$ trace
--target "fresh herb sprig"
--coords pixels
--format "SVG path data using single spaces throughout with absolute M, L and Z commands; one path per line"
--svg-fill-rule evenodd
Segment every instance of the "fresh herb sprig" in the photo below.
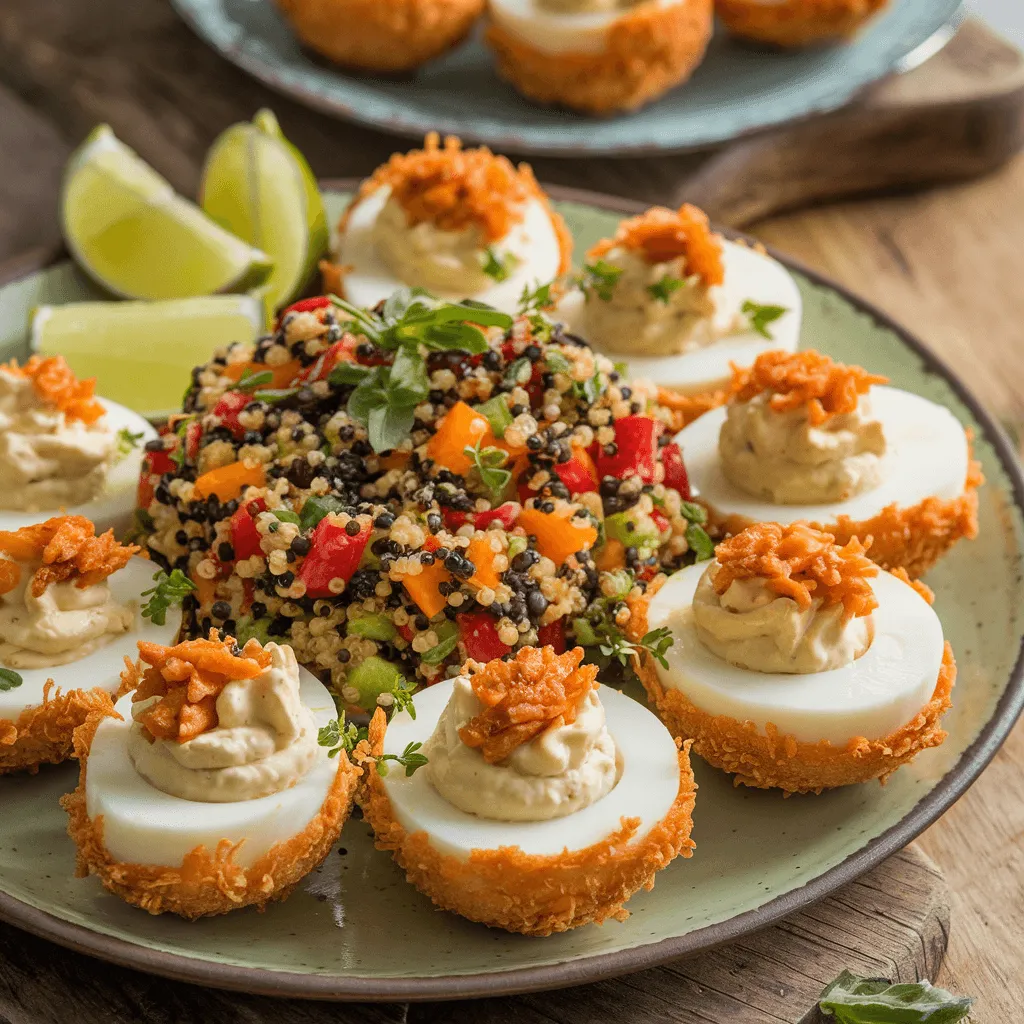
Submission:
M 349 754 L 354 752 L 359 742 L 365 738 L 365 731 L 360 729 L 353 723 L 346 723 L 346 717 L 343 710 L 337 719 L 333 719 L 329 723 L 318 730 L 317 742 L 321 746 L 330 748 L 327 754 L 331 758 L 337 757 L 342 750 Z
M 157 585 L 143 592 L 142 596 L 151 598 L 142 609 L 142 615 L 157 625 L 165 625 L 167 612 L 172 604 L 180 604 L 186 596 L 197 589 L 195 584 L 179 569 L 173 569 L 169 575 L 161 569 L 152 577 Z
M 485 252 L 485 258 L 482 269 L 484 273 L 498 283 L 506 281 L 519 264 L 521 260 L 514 254 L 509 252 L 500 257 L 490 245 Z
M 501 499 L 512 478 L 511 471 L 504 468 L 508 460 L 508 453 L 495 447 L 488 447 L 481 449 L 481 442 L 479 439 L 475 446 L 466 446 L 463 451 L 466 456 L 472 460 L 474 468 L 484 486 L 496 502 Z
M 584 265 L 583 271 L 577 282 L 589 299 L 591 293 L 595 294 L 603 301 L 609 301 L 613 298 L 614 289 L 623 272 L 623 268 L 617 267 L 599 258 L 595 263 L 588 263 Z
M 741 307 L 741 311 L 747 318 L 752 330 L 767 339 L 774 340 L 774 336 L 769 329 L 769 325 L 779 319 L 789 311 L 787 307 L 776 305 L 763 305 L 747 299 Z
M 405 777 L 411 777 L 420 768 L 428 763 L 427 757 L 419 752 L 422 746 L 422 742 L 410 742 L 406 747 L 401 755 L 389 754 L 381 754 L 376 758 L 378 775 L 385 778 L 389 773 L 389 768 L 386 762 L 394 762 L 405 768 Z
M 925 981 L 915 983 L 891 984 L 887 979 L 868 979 L 844 970 L 831 984 L 826 987 L 819 998 L 819 1008 L 824 1018 L 833 1018 L 840 1024 L 881 1024 L 885 1022 L 904 1024 L 954 1024 L 967 1016 L 973 1004 L 973 998 L 956 996 Z
M 23 677 L 17 672 L 7 668 L 0 667 L 0 692 L 8 692 L 19 687 L 23 684 Z
M 254 371 L 250 369 L 245 371 L 235 387 L 236 390 L 245 391 L 253 391 L 273 382 L 273 373 L 270 371 Z
M 661 280 L 651 285 L 647 286 L 647 293 L 654 299 L 667 305 L 671 301 L 671 296 L 685 284 L 684 280 L 666 274 Z
M 393 709 L 393 713 L 398 713 L 402 711 L 407 711 L 412 719 L 416 720 L 416 711 L 413 698 L 415 690 L 415 686 L 408 684 L 403 678 L 396 683 L 395 688 L 391 691 L 394 698 Z
M 125 457 L 138 447 L 144 436 L 144 432 L 134 433 L 127 428 L 121 428 L 116 435 L 116 449 L 119 457 Z

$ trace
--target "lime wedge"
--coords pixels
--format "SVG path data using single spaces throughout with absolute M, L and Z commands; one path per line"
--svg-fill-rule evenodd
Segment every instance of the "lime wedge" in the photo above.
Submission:
M 228 295 L 151 302 L 83 303 L 39 307 L 32 316 L 31 349 L 43 355 L 62 354 L 77 377 L 97 377 L 99 394 L 153 419 L 181 409 L 182 397 L 190 383 L 192 367 L 208 362 L 217 347 L 236 341 L 251 342 L 263 329 L 263 308 L 260 296 Z
M 106 289 L 125 298 L 167 299 L 246 290 L 264 282 L 272 270 L 271 258 L 217 225 L 194 204 L 174 193 L 172 186 L 115 137 L 109 126 L 99 125 L 71 157 L 62 187 L 61 216 L 66 244 L 78 263 Z
M 258 112 L 251 123 L 239 123 L 225 130 L 210 148 L 202 174 L 200 202 L 204 211 L 222 226 L 272 257 L 275 266 L 264 291 L 269 309 L 277 309 L 291 301 L 309 283 L 328 244 L 328 230 L 323 204 L 315 177 L 302 154 L 284 138 L 273 112 L 265 109 Z

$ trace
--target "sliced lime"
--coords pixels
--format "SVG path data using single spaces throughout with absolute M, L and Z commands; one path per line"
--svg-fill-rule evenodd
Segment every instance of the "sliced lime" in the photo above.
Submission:
M 246 290 L 264 282 L 273 268 L 271 258 L 217 225 L 194 204 L 174 193 L 172 186 L 115 137 L 109 126 L 99 125 L 71 157 L 63 183 L 61 209 L 62 225 L 67 246 L 81 266 L 103 286 L 119 296 L 130 298 L 167 299 Z
M 38 307 L 33 316 L 31 328 L 31 348 L 42 355 L 63 354 L 76 376 L 97 378 L 99 394 L 147 416 L 158 417 L 180 409 L 193 367 L 208 362 L 217 347 L 236 341 L 252 341 L 263 328 L 263 308 L 259 296 L 227 295 L 151 302 L 85 303 Z
M 291 301 L 309 283 L 328 244 L 328 230 L 322 199 L 313 173 L 302 154 L 284 138 L 274 114 L 266 109 L 259 111 L 251 123 L 235 124 L 220 135 L 209 151 L 202 175 L 200 202 L 205 212 L 228 230 L 273 257 L 275 266 L 265 290 L 268 307 L 275 310 Z

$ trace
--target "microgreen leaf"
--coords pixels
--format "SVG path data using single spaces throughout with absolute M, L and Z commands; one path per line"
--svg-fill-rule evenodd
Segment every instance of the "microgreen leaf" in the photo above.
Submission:
M 416 720 L 416 710 L 413 698 L 416 686 L 408 684 L 404 678 L 398 680 L 394 689 L 391 691 L 394 698 L 393 710 L 395 714 L 402 711 L 407 711 L 412 719 Z
M 254 371 L 250 369 L 244 372 L 240 380 L 235 386 L 237 390 L 246 391 L 251 391 L 273 382 L 273 373 L 270 371 Z
M 529 359 L 521 357 L 514 360 L 506 369 L 503 376 L 503 383 L 510 387 L 518 385 L 522 386 L 526 384 L 530 381 L 532 374 L 532 365 Z
M 531 291 L 529 285 L 525 285 L 518 302 L 518 312 L 522 315 L 539 312 L 550 307 L 555 303 L 551 293 L 554 282 L 550 282 L 539 286 Z
M 157 585 L 143 592 L 141 596 L 151 598 L 142 609 L 143 617 L 148 618 L 156 625 L 165 625 L 168 608 L 173 604 L 180 604 L 186 596 L 197 589 L 195 584 L 179 569 L 174 569 L 169 576 L 161 569 L 152 577 Z
M 669 302 L 673 293 L 682 287 L 685 283 L 682 279 L 676 278 L 666 274 L 660 281 L 648 286 L 646 290 L 651 297 L 667 305 Z
M 742 313 L 747 316 L 751 327 L 755 332 L 770 340 L 774 340 L 774 336 L 768 328 L 768 325 L 779 319 L 788 312 L 788 308 L 776 305 L 763 305 L 747 299 L 741 307 Z
M 7 668 L 0 668 L 0 692 L 7 692 L 20 687 L 23 683 L 23 679 L 21 675 L 15 671 Z
M 400 406 L 389 400 L 388 404 L 375 407 L 370 412 L 367 420 L 368 438 L 373 449 L 379 453 L 389 451 L 399 446 L 409 435 L 415 419 L 414 406 Z
M 484 273 L 498 283 L 502 282 L 508 279 L 512 272 L 520 264 L 520 259 L 514 254 L 509 252 L 500 257 L 490 245 L 485 252 L 485 257 L 482 269 Z
M 888 980 L 863 978 L 845 970 L 821 994 L 818 1005 L 824 1017 L 833 1018 L 841 1024 L 953 1024 L 964 1019 L 971 1009 L 973 998 L 959 997 L 926 981 L 893 985 Z
M 662 627 L 645 634 L 639 642 L 639 647 L 649 652 L 665 669 L 669 667 L 664 653 L 675 643 L 669 627 Z
M 610 301 L 613 296 L 614 288 L 623 272 L 623 268 L 617 267 L 599 258 L 595 263 L 584 265 L 584 269 L 579 281 L 580 286 L 589 298 L 591 291 L 603 301 Z
M 342 711 L 337 719 L 332 720 L 326 725 L 319 729 L 317 739 L 319 745 L 330 748 L 328 756 L 334 759 L 343 749 L 349 754 L 353 753 L 360 740 L 364 738 L 359 728 L 353 723 L 346 723 L 346 714 Z
M 286 400 L 298 394 L 299 388 L 285 388 L 283 389 L 266 389 L 256 390 L 253 395 L 254 399 L 270 404 L 275 404 Z
M 481 448 L 481 440 L 478 440 L 476 446 L 466 446 L 463 453 L 473 461 L 473 465 L 483 485 L 490 493 L 493 501 L 499 501 L 510 483 L 512 475 L 510 471 L 503 468 L 508 460 L 508 453 L 495 447 Z
M 418 752 L 422 746 L 422 742 L 410 742 L 404 750 L 402 755 L 382 754 L 377 759 L 377 772 L 383 777 L 388 774 L 388 768 L 386 762 L 393 761 L 404 767 L 406 776 L 410 777 L 420 768 L 428 763 L 426 756 Z
M 144 436 L 144 432 L 133 433 L 127 428 L 121 428 L 116 435 L 116 446 L 118 455 L 122 457 L 126 456 L 136 449 Z
M 300 516 L 291 510 L 285 509 L 270 510 L 277 519 L 282 522 L 286 522 L 300 525 L 301 521 Z

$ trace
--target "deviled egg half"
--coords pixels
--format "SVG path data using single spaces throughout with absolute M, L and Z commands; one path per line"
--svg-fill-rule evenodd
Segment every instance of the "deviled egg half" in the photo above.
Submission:
M 848 40 L 889 4 L 890 0 L 715 0 L 716 13 L 726 28 L 736 36 L 781 47 L 800 47 Z
M 872 559 L 889 570 L 900 566 L 917 578 L 961 537 L 976 537 L 980 466 L 972 459 L 969 433 L 947 409 L 917 395 L 884 386 L 886 379 L 809 350 L 795 355 L 775 350 L 759 357 L 749 371 L 738 371 L 731 400 L 688 425 L 676 438 L 684 452 L 693 497 L 708 509 L 711 529 L 721 535 L 736 533 L 754 522 L 809 522 L 845 543 L 855 537 L 869 540 Z
M 99 530 L 128 528 L 134 508 L 135 487 L 140 471 L 143 445 L 158 435 L 146 420 L 124 407 L 95 396 L 95 380 L 77 380 L 62 356 L 32 357 L 23 365 L 12 362 L 0 366 L 0 530 L 11 531 L 40 521 L 38 513 L 59 510 L 90 517 Z
M 713 0 L 489 0 L 489 26 L 484 38 L 497 55 L 499 73 L 525 96 L 541 103 L 558 105 L 597 115 L 637 109 L 687 79 L 703 57 L 713 29 Z
M 335 264 L 324 264 L 325 291 L 334 291 L 358 307 L 371 309 L 402 287 L 421 287 L 442 298 L 475 300 L 514 314 L 522 296 L 568 271 L 573 243 L 561 217 L 554 212 L 527 164 L 516 166 L 485 148 L 463 149 L 458 139 L 448 136 L 442 146 L 436 133 L 426 137 L 423 149 L 395 155 L 366 181 L 340 221 Z
M 637 670 L 665 725 L 678 737 L 693 740 L 693 750 L 711 764 L 734 775 L 736 783 L 800 794 L 887 777 L 922 751 L 945 740 L 939 721 L 949 707 L 957 669 L 927 588 L 911 582 L 905 573 L 887 574 L 868 559 L 857 539 L 841 547 L 830 536 L 805 525 L 756 524 L 717 547 L 715 561 L 687 567 L 669 578 L 630 620 L 630 632 L 667 628 L 674 641 L 665 654 L 667 668 L 645 653 Z
M 594 666 L 581 666 L 582 648 L 558 655 L 549 647 L 521 649 L 511 661 L 467 662 L 461 675 L 415 695 L 415 718 L 403 710 L 387 725 L 380 709 L 371 722 L 369 741 L 379 771 L 370 771 L 359 799 L 380 848 L 391 851 L 410 882 L 440 907 L 487 925 L 525 934 L 546 935 L 610 918 L 625 919 L 624 903 L 641 887 L 652 888 L 655 874 L 677 856 L 690 857 L 695 786 L 687 752 L 646 708 L 615 690 L 598 684 Z
M 243 648 L 212 631 L 209 638 L 183 642 L 172 647 L 140 642 L 139 661 L 125 669 L 124 686 L 132 690 L 117 703 L 114 715 L 95 714 L 75 736 L 81 767 L 80 786 L 61 801 L 69 815 L 69 832 L 77 846 L 79 875 L 96 874 L 107 889 L 152 914 L 170 912 L 192 919 L 281 899 L 328 854 L 350 812 L 359 771 L 341 750 L 333 757 L 318 741 L 318 732 L 335 718 L 334 702 L 325 687 L 308 671 L 299 667 L 291 647 L 249 640 Z
M 686 203 L 677 210 L 655 207 L 621 223 L 614 237 L 604 239 L 590 249 L 577 288 L 562 299 L 557 312 L 600 352 L 627 363 L 626 376 L 650 380 L 683 394 L 675 407 L 695 415 L 725 400 L 733 365 L 748 366 L 769 347 L 795 351 L 799 340 L 802 312 L 801 296 L 789 272 L 776 261 L 750 247 L 724 239 L 712 230 L 704 212 Z
M 97 537 L 92 523 L 80 516 L 63 516 L 11 532 L 0 532 L 0 774 L 23 770 L 34 771 L 42 764 L 62 762 L 72 755 L 74 730 L 93 712 L 109 713 L 119 688 L 122 662 L 140 638 L 156 643 L 172 641 L 180 627 L 180 613 L 168 617 L 166 607 L 152 619 L 145 616 L 146 590 L 153 587 L 153 563 L 136 555 L 138 547 L 118 544 L 110 531 Z

